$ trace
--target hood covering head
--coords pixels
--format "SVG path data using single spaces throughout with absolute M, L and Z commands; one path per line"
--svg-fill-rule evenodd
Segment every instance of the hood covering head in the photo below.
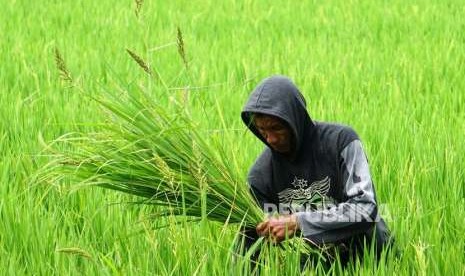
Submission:
M 257 113 L 275 116 L 286 122 L 291 129 L 294 136 L 295 145 L 294 146 L 294 151 L 292 155 L 296 157 L 300 151 L 303 140 L 310 137 L 314 129 L 314 125 L 306 109 L 306 103 L 303 96 L 293 82 L 288 78 L 284 76 L 273 76 L 263 80 L 253 91 L 243 109 L 241 115 L 242 119 L 249 129 L 263 142 L 271 149 L 267 142 L 260 134 L 253 122 L 253 114 Z

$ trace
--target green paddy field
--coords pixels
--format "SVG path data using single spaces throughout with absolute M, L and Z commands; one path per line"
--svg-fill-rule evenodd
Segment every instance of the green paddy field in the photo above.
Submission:
M 35 174 L 52 158 L 45 144 L 67 133 L 87 133 L 97 131 L 106 120 L 105 114 L 89 96 L 98 96 L 104 91 L 119 92 L 122 86 L 142 89 L 163 103 L 181 101 L 205 137 L 220 137 L 229 151 L 236 155 L 243 177 L 264 146 L 248 132 L 240 120 L 240 111 L 250 92 L 261 79 L 272 74 L 283 74 L 292 78 L 306 97 L 308 109 L 313 119 L 351 125 L 359 134 L 367 151 L 379 203 L 389 226 L 396 238 L 399 255 L 388 254 L 385 261 L 377 264 L 369 257 L 343 271 L 336 264 L 325 273 L 337 275 L 465 275 L 465 27 L 465 2 L 456 0 L 393 1 L 148 1 L 52 1 L 0 0 L 0 275 L 238 275 L 246 273 L 245 262 L 232 263 L 232 247 L 237 225 L 226 226 L 206 221 L 198 223 L 174 223 L 173 218 L 151 219 L 152 207 L 128 203 L 138 199 L 96 187 L 77 189 L 75 183 L 65 177 L 57 182 L 39 181 Z M 262 275 L 294 275 L 300 273 L 297 253 L 274 250 L 261 268 Z M 304 274 L 323 274 L 322 269 L 307 269 Z M 138 65 L 128 50 L 142 59 Z M 182 37 L 183 51 L 179 47 Z

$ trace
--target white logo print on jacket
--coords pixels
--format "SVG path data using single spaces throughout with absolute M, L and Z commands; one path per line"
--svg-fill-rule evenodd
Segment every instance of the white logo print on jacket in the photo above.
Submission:
M 307 180 L 300 178 L 296 176 L 291 184 L 294 187 L 285 189 L 278 193 L 279 200 L 280 204 L 292 206 L 291 208 L 294 209 L 294 207 L 302 207 L 307 204 L 324 204 L 332 202 L 327 195 L 330 188 L 330 178 L 327 176 L 321 180 L 313 182 L 309 185 Z

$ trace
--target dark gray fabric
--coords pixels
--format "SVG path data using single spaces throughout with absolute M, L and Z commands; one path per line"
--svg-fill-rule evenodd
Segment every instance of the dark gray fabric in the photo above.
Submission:
M 373 240 L 373 234 L 380 243 L 384 243 L 388 236 L 387 228 L 383 220 L 379 218 L 375 193 L 366 158 L 358 136 L 350 127 L 344 125 L 318 122 L 313 121 L 307 112 L 304 98 L 292 81 L 285 76 L 273 76 L 262 81 L 252 93 L 241 114 L 244 122 L 255 135 L 267 146 L 249 171 L 248 180 L 252 194 L 256 197 L 257 202 L 267 211 L 290 212 L 296 214 L 304 236 L 317 244 L 347 242 L 355 237 Z M 290 158 L 272 150 L 261 136 L 251 121 L 253 113 L 269 114 L 280 118 L 289 125 L 295 137 L 294 151 Z M 344 219 L 355 212 L 364 219 L 356 222 Z M 324 222 L 330 216 L 337 219 L 333 222 Z

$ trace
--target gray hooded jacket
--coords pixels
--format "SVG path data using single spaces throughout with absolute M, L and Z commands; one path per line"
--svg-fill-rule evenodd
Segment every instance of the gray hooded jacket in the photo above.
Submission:
M 351 128 L 346 126 L 312 121 L 306 109 L 306 104 L 302 95 L 290 79 L 282 76 L 273 76 L 262 81 L 252 93 L 241 114 L 243 121 L 254 134 L 267 146 L 249 171 L 248 180 L 251 190 L 257 201 L 267 212 L 292 213 L 296 214 L 300 228 L 304 237 L 317 244 L 330 243 L 340 243 L 357 238 L 367 238 L 370 242 L 374 237 L 378 248 L 385 243 L 389 236 L 385 223 L 378 214 L 377 202 L 367 159 L 358 136 Z M 295 150 L 291 158 L 272 150 L 253 124 L 252 113 L 258 113 L 276 116 L 286 122 L 294 134 Z

